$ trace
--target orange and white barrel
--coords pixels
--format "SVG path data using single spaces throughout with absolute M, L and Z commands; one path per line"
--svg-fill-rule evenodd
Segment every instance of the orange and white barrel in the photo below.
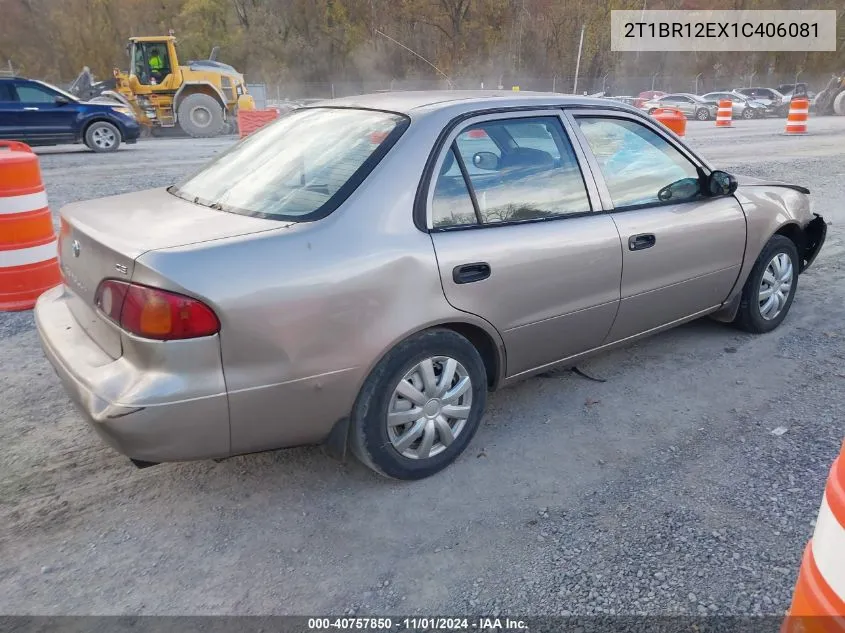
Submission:
M 790 609 L 782 627 L 782 633 L 845 633 L 845 442 L 830 472 L 813 535 L 804 553 Z
M 731 100 L 727 99 L 719 100 L 716 119 L 716 127 L 732 127 L 732 109 L 733 105 Z
M 809 112 L 809 100 L 805 97 L 796 97 L 791 100 L 787 120 L 785 131 L 786 134 L 807 134 L 807 124 Z
M 37 157 L 27 145 L 18 142 L 0 140 L 0 311 L 13 311 L 31 309 L 41 293 L 61 283 L 57 254 L 57 243 Z

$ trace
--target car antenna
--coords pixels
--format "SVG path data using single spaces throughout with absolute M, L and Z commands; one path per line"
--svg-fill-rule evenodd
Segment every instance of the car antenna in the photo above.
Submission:
M 450 88 L 454 89 L 454 84 L 447 74 L 438 68 L 430 61 L 407 46 L 377 29 L 374 29 L 375 32 L 411 53 L 426 63 L 446 79 Z

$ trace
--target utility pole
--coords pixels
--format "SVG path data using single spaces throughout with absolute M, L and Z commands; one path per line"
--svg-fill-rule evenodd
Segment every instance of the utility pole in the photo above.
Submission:
M 577 94 L 577 89 L 580 66 L 581 57 L 584 37 L 585 29 L 585 25 L 582 25 L 577 56 L 575 74 L 573 90 L 573 94 Z

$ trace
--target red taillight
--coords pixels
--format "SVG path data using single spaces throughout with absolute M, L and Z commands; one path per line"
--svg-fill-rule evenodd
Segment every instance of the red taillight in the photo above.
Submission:
M 207 336 L 220 332 L 220 323 L 213 311 L 200 301 L 180 294 L 116 280 L 104 280 L 98 287 L 95 297 L 95 304 L 106 316 L 129 332 L 141 337 L 162 340 L 176 340 Z

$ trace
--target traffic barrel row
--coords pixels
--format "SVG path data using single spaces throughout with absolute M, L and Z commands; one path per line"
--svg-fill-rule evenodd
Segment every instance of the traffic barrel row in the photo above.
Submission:
M 41 293 L 61 283 L 61 277 L 58 262 L 57 242 L 40 169 L 38 158 L 29 146 L 20 142 L 0 140 L 0 311 L 18 311 L 32 308 Z

